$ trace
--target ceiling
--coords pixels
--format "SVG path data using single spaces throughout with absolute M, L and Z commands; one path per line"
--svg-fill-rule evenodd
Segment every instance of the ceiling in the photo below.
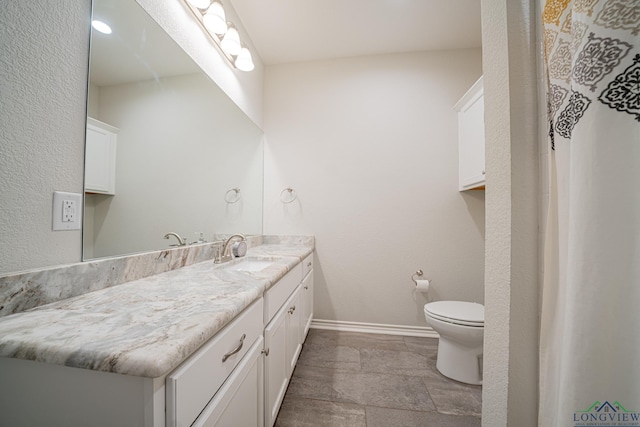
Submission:
M 480 0 L 223 0 L 226 7 L 230 1 L 252 41 L 260 57 L 266 65 L 357 56 L 448 49 L 479 48 L 481 43 Z M 115 34 L 106 36 L 94 31 L 91 49 L 91 83 L 103 86 L 198 72 L 198 67 L 144 11 L 134 0 L 94 0 L 94 18 L 102 19 L 112 25 Z
M 449 49 L 480 48 L 481 44 L 480 0 L 230 0 L 261 58 L 266 65 L 367 55 Z

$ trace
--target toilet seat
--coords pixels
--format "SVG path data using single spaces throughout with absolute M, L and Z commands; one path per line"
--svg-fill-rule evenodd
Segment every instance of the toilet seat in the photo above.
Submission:
M 458 325 L 474 327 L 484 327 L 484 307 L 482 304 L 458 301 L 439 301 L 426 304 L 424 307 L 425 314 L 430 317 L 449 323 Z

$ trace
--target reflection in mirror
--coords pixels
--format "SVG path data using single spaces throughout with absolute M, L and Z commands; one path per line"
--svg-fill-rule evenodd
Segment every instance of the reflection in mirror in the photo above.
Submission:
M 111 27 L 113 33 L 106 35 L 92 29 L 85 188 L 85 220 L 83 238 L 84 260 L 166 248 L 178 241 L 162 238 L 169 232 L 178 232 L 188 243 L 200 241 L 201 232 L 205 240 L 211 241 L 214 233 L 260 234 L 262 225 L 262 187 L 263 169 L 262 132 L 197 66 L 134 0 L 94 0 L 93 19 L 102 21 Z M 234 204 L 226 201 L 227 191 L 238 188 L 239 199 Z

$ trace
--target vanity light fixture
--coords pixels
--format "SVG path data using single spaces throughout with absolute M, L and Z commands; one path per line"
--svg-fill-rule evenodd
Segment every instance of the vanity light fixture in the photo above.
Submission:
M 202 10 L 206 10 L 210 5 L 211 4 L 211 0 L 187 0 L 188 3 L 194 7 Z
M 239 54 L 242 47 L 240 43 L 239 33 L 235 27 L 231 23 L 227 23 L 228 28 L 223 37 L 220 43 L 221 48 L 227 53 L 235 56 Z
M 206 12 L 203 16 L 203 22 L 206 29 L 210 32 L 214 33 L 218 35 L 222 35 L 226 33 L 228 28 L 225 13 L 222 5 L 219 1 L 214 1 L 209 7 Z
M 234 67 L 242 71 L 250 71 L 255 68 L 251 53 L 245 45 L 241 42 L 239 33 L 232 22 L 227 22 L 225 12 L 222 4 L 220 0 L 183 0 L 207 34 L 214 42 L 221 52 Z
M 236 56 L 235 65 L 239 70 L 244 71 L 251 71 L 255 68 L 250 52 L 247 48 L 243 46 L 237 57 Z
M 107 24 L 101 21 L 97 20 L 93 20 L 92 23 L 92 27 L 99 32 L 108 35 L 112 33 L 112 31 L 111 27 Z

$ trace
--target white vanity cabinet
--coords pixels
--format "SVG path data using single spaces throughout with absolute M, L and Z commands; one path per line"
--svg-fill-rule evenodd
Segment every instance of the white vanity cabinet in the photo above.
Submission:
M 272 427 L 275 421 L 280 407 L 291 375 L 291 364 L 295 365 L 297 358 L 292 349 L 298 345 L 299 337 L 292 334 L 299 332 L 299 322 L 297 326 L 292 320 L 295 304 L 294 299 L 298 296 L 302 269 L 302 265 L 298 264 L 265 293 L 265 322 L 266 326 L 264 331 L 265 345 L 265 426 Z
M 255 302 L 207 343 L 166 377 L 166 397 L 167 427 L 179 427 L 195 425 L 219 426 L 226 425 L 221 421 L 237 412 L 238 405 L 245 419 L 253 419 L 255 423 L 241 423 L 237 425 L 256 426 L 261 425 L 263 408 L 262 399 L 262 358 L 260 354 L 262 348 L 263 316 L 263 299 Z
M 285 305 L 287 312 L 286 325 L 287 333 L 286 347 L 287 369 L 287 376 L 290 378 L 302 349 L 303 340 L 301 340 L 302 332 L 302 319 L 301 286 L 298 286 Z
M 21 426 L 44 425 L 51 427 L 74 425 L 87 425 L 102 427 L 135 425 L 143 427 L 226 426 L 258 427 L 273 426 L 300 353 L 313 316 L 313 255 L 309 255 L 267 290 L 262 297 L 253 302 L 170 373 L 155 378 L 139 377 L 12 358 L 0 358 L 0 425 Z M 167 338 L 179 340 L 181 336 Z M 156 357 L 163 357 L 162 351 Z
M 56 427 L 81 426 L 103 427 L 124 426 L 156 427 L 165 426 L 165 408 L 164 404 L 165 388 L 164 377 L 156 378 L 144 378 L 19 359 L 0 357 L 0 426 L 23 427 L 39 426 Z
M 265 296 L 265 307 L 271 307 L 264 312 L 276 313 L 271 317 L 268 313 L 265 318 L 266 327 L 264 332 L 266 357 L 265 362 L 265 427 L 273 427 L 288 385 L 302 348 L 313 313 L 312 260 L 313 255 L 309 255 L 302 263 L 298 265 L 268 291 Z
M 484 110 L 483 81 L 482 76 L 465 94 L 454 107 L 458 114 L 458 138 L 459 160 L 459 191 L 474 189 L 483 189 L 485 184 L 485 152 L 484 129 Z
M 254 344 L 232 374 L 218 391 L 213 399 L 205 408 L 193 425 L 195 427 L 208 427 L 263 426 L 264 413 L 263 408 L 263 372 L 264 360 L 262 354 L 264 340 L 261 336 Z
M 85 166 L 85 192 L 115 195 L 116 152 L 118 128 L 112 126 L 92 118 L 87 118 L 86 141 Z
M 313 268 L 313 254 L 309 254 L 303 262 L 303 279 L 301 285 L 301 324 L 300 330 L 301 334 L 300 341 L 304 342 L 309 331 L 313 316 L 314 293 Z
M 282 309 L 273 317 L 264 331 L 265 361 L 265 379 L 264 383 L 265 391 L 264 397 L 265 411 L 265 426 L 273 426 L 286 391 L 289 379 L 289 367 L 287 347 L 287 341 L 289 337 L 288 329 L 289 325 L 288 318 L 288 307 L 282 307 Z

